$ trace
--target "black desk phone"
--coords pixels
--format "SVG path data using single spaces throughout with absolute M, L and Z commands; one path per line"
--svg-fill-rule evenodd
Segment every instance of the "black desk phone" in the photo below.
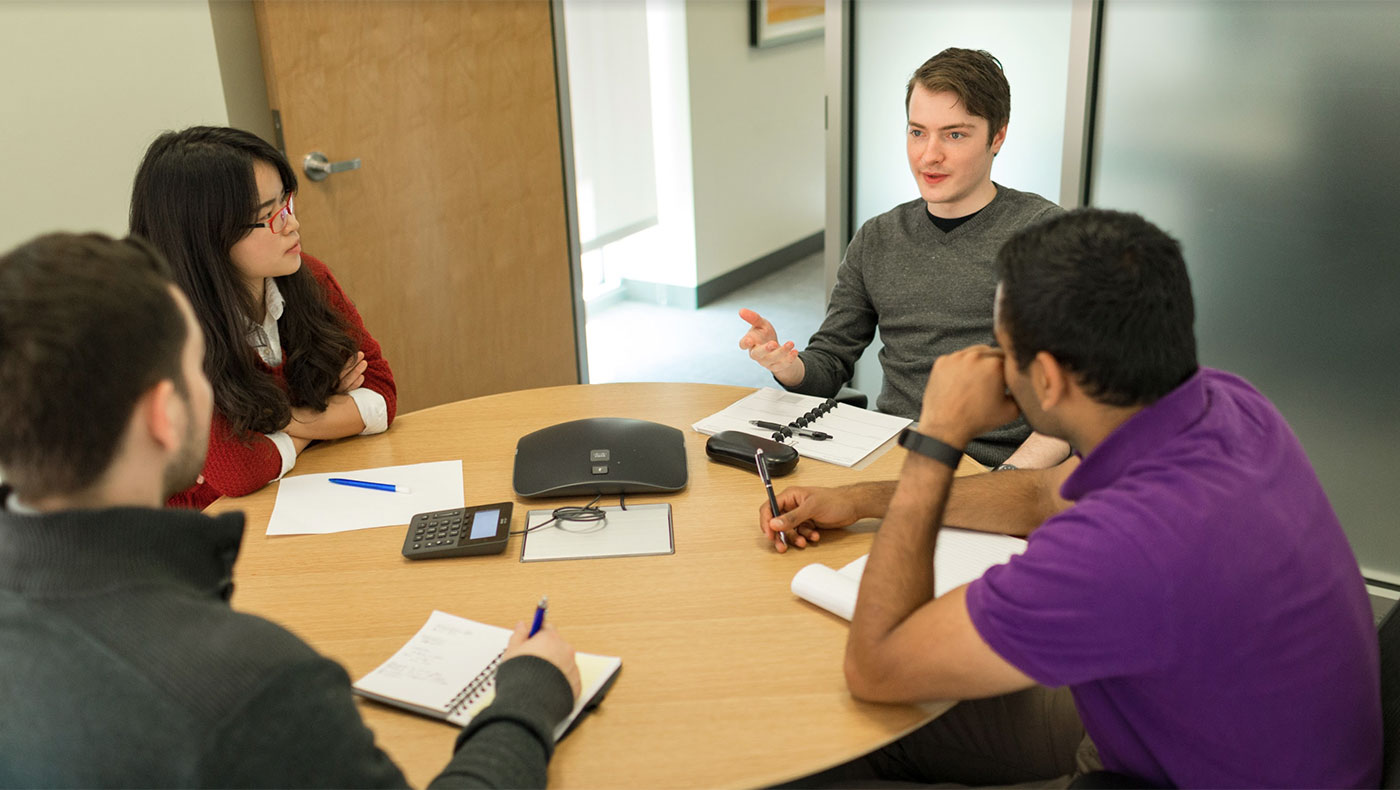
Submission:
M 418 514 L 411 518 L 401 553 L 410 560 L 502 553 L 508 542 L 513 502 L 491 504 Z

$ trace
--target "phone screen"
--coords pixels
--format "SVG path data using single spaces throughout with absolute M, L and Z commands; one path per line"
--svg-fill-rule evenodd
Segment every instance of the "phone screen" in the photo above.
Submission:
M 473 513 L 469 539 L 474 540 L 492 537 L 496 533 L 500 511 L 495 509 L 479 510 Z

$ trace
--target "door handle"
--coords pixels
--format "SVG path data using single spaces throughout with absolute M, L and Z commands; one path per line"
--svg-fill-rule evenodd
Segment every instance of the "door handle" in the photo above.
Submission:
M 319 151 L 313 151 L 305 156 L 303 160 L 303 168 L 306 175 L 310 180 L 317 182 L 325 180 L 329 175 L 350 170 L 355 170 L 361 168 L 361 158 L 356 158 L 332 163 L 327 155 Z

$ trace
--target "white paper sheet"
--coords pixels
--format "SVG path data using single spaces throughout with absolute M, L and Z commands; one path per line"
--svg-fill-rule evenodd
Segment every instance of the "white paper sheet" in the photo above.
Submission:
M 978 578 L 992 566 L 1006 563 L 1012 556 L 1025 552 L 1026 540 L 1014 537 L 948 527 L 940 529 L 935 549 L 934 568 L 935 598 Z M 852 619 L 860 582 L 869 556 L 865 555 L 836 570 L 819 563 L 808 564 L 793 577 L 790 590 L 797 596 L 848 620 Z
M 819 563 L 813 563 L 802 568 L 793 578 L 791 589 L 794 594 L 847 620 L 852 620 L 860 579 L 860 572 L 852 574 L 846 572 L 851 566 L 847 566 L 838 571 Z M 862 570 L 866 556 L 857 560 Z
M 369 696 L 400 702 L 425 710 L 445 715 L 460 691 L 466 687 L 498 657 L 506 647 L 511 634 L 510 630 L 471 621 L 435 610 L 420 631 L 391 658 L 355 684 L 356 689 Z
M 308 534 L 324 534 L 391 525 L 407 525 L 415 514 L 463 507 L 465 503 L 461 460 L 445 461 L 287 477 L 280 481 L 275 503 L 267 531 L 267 535 Z M 327 482 L 332 476 L 407 486 L 410 492 L 389 492 L 342 486 Z

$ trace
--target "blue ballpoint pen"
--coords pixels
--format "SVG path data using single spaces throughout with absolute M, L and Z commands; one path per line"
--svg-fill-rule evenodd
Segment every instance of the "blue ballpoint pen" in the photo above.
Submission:
M 529 634 L 529 638 L 535 636 L 543 626 L 547 607 L 547 595 L 541 598 L 537 606 Z
M 366 481 L 344 478 L 329 478 L 328 482 L 338 485 L 368 489 L 388 492 L 405 493 L 410 493 L 409 487 L 399 485 Z

